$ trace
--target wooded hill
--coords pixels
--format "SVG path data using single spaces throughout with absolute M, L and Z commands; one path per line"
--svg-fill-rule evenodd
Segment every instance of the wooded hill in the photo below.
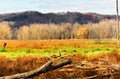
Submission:
M 114 15 L 104 15 L 93 13 L 83 13 L 75 12 L 59 13 L 48 13 L 44 14 L 36 11 L 28 11 L 24 12 L 14 13 L 4 14 L 0 14 L 0 21 L 7 21 L 14 22 L 14 25 L 12 25 L 13 28 L 17 28 L 15 27 L 19 28 L 20 26 L 33 24 L 34 23 L 43 23 L 45 24 L 48 23 L 46 24 L 51 23 L 59 24 L 64 23 L 77 23 L 81 24 L 92 23 L 97 23 L 102 20 L 107 19 L 114 19 L 117 17 Z

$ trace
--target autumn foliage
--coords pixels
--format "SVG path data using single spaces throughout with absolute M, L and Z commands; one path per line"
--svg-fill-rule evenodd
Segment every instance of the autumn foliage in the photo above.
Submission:
M 28 26 L 28 25 L 21 26 L 20 28 L 13 28 L 11 27 L 9 22 L 0 22 L 0 28 L 1 26 L 0 35 L 0 39 L 12 39 L 27 40 L 31 40 L 48 39 L 95 39 L 102 38 L 100 39 L 116 38 L 116 24 L 115 20 L 104 20 L 98 23 L 92 23 L 84 24 L 82 25 L 77 23 L 73 24 L 68 23 L 56 24 L 32 24 Z

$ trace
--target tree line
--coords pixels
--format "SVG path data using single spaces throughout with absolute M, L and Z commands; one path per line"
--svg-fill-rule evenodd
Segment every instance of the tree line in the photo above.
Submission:
M 21 26 L 20 28 L 12 28 L 12 27 L 9 22 L 0 22 L 0 39 L 10 39 L 27 40 L 32 40 L 49 39 L 99 39 L 97 38 L 103 39 L 116 38 L 116 26 L 117 28 L 116 21 L 114 20 L 103 20 L 98 23 L 94 23 L 82 24 L 83 25 L 76 23 L 72 24 L 68 23 L 54 24 L 48 23 L 50 24 L 36 24 L 36 23 L 28 25 Z

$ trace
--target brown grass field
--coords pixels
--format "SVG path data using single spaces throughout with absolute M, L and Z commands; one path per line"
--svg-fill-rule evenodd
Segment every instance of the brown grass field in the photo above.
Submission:
M 75 39 L 71 40 L 1 40 L 0 43 L 0 47 L 2 47 L 5 41 L 7 43 L 7 47 L 5 48 L 12 49 L 18 48 L 19 49 L 24 48 L 28 48 L 43 49 L 47 49 L 54 48 L 59 45 L 62 44 L 67 46 L 78 47 L 83 47 L 81 46 L 85 44 L 86 43 L 90 43 L 95 41 L 93 40 L 84 40 L 86 39 L 80 40 Z
M 68 40 L 70 39 L 66 40 L 68 39 L 64 40 L 1 40 L 0 43 L 0 47 L 2 47 L 5 42 L 7 43 L 7 47 L 5 48 L 10 49 L 20 49 L 24 48 L 22 49 L 26 48 L 39 49 L 48 49 L 57 47 L 57 46 L 61 48 L 64 46 L 65 47 L 71 47 L 82 48 L 87 48 L 87 46 L 85 47 L 85 44 L 93 43 L 97 41 L 95 40 L 90 40 L 92 39 L 88 40 L 90 39 L 74 39 Z M 104 47 L 102 48 L 107 47 L 109 47 L 112 48 L 110 47 L 115 48 L 116 46 L 117 45 L 111 46 L 107 45 L 105 46 L 98 46 L 100 47 Z M 114 40 L 103 40 L 101 41 L 108 42 L 116 42 L 116 40 L 112 39 Z M 93 46 L 94 49 L 96 46 Z
M 74 70 L 72 71 L 65 71 L 68 69 L 65 67 L 52 71 L 48 72 L 44 74 L 39 75 L 32 78 L 33 79 L 79 79 L 90 76 L 95 76 L 93 75 L 100 74 L 98 72 L 91 69 L 92 70 L 86 70 L 84 71 L 80 69 L 75 68 L 75 66 L 82 62 L 82 61 L 86 61 L 94 63 L 99 62 L 99 59 L 107 59 L 110 64 L 109 65 L 115 64 L 120 65 L 120 55 L 118 49 L 119 51 L 119 44 L 118 46 L 115 42 L 115 40 L 104 40 L 101 42 L 106 42 L 108 43 L 97 44 L 93 44 L 97 41 L 93 40 L 80 40 L 76 39 L 74 40 L 1 40 L 0 43 L 0 48 L 2 48 L 5 41 L 7 44 L 6 49 L 12 50 L 17 49 L 24 49 L 28 48 L 32 50 L 32 49 L 45 50 L 57 48 L 61 49 L 72 48 L 81 48 L 86 49 L 103 48 L 113 48 L 114 50 L 109 53 L 104 53 L 96 56 L 88 57 L 82 56 L 84 55 L 76 51 L 76 54 L 66 55 L 65 56 L 60 58 L 61 59 L 56 58 L 52 58 L 49 56 L 42 57 L 36 56 L 27 56 L 19 57 L 15 59 L 8 58 L 5 56 L 0 56 L 0 76 L 12 75 L 13 74 L 21 73 L 25 72 L 30 71 L 39 67 L 45 63 L 46 62 L 50 60 L 51 60 L 55 63 L 58 63 L 65 60 L 70 59 L 72 60 L 72 64 L 69 66 L 71 70 L 72 69 Z M 94 79 L 120 79 L 120 78 L 119 74 L 112 75 L 110 78 L 105 78 L 101 77 L 97 78 L 91 78 Z M 61 71 L 59 70 L 62 69 L 67 69 L 63 71 Z M 120 73 L 120 70 L 117 71 Z M 5 53 L 7 53 L 6 51 Z M 110 43 L 112 44 L 109 44 Z

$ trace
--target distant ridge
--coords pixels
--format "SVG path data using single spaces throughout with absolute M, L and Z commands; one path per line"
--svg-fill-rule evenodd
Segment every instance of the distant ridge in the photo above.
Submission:
M 23 12 L 14 13 L 4 14 L 0 14 L 0 21 L 12 21 L 16 23 L 14 24 L 13 28 L 19 28 L 20 26 L 27 25 L 35 23 L 46 23 L 44 24 L 49 23 L 53 23 L 57 24 L 64 23 L 76 23 L 83 24 L 91 22 L 92 23 L 97 23 L 102 20 L 107 19 L 116 19 L 116 15 L 106 15 L 94 13 L 83 13 L 75 12 L 59 13 L 48 13 L 44 14 L 36 11 L 27 11 Z

